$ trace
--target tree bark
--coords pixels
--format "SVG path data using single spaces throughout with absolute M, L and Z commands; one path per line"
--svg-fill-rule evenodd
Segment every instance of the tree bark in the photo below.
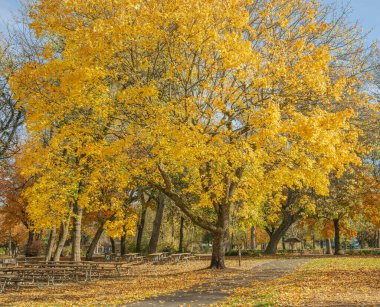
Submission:
M 283 220 L 280 225 L 277 229 L 273 231 L 269 231 L 269 229 L 266 229 L 267 232 L 270 238 L 270 240 L 265 250 L 265 254 L 276 254 L 278 245 L 281 238 L 285 235 L 287 231 L 293 223 L 297 220 L 298 216 L 294 215 L 286 214 L 283 219 Z
M 54 227 L 50 232 L 48 244 L 46 252 L 45 261 L 47 262 L 51 260 L 52 259 L 52 255 L 53 253 L 54 247 L 56 240 L 56 228 Z
M 165 201 L 163 193 L 160 192 L 157 201 L 157 208 L 155 217 L 153 225 L 153 227 L 148 249 L 149 253 L 154 253 L 156 252 L 159 238 L 160 230 L 162 222 L 163 214 L 164 213 Z
M 337 219 L 333 219 L 334 227 L 335 236 L 334 234 L 335 247 L 335 251 L 334 253 L 335 255 L 339 255 L 343 254 L 343 251 L 341 250 L 340 237 L 340 227 L 339 222 L 340 222 L 338 218 Z
M 112 250 L 112 254 L 116 254 L 116 246 L 115 241 L 111 236 L 110 238 L 111 246 Z
M 138 191 L 141 207 L 141 212 L 139 220 L 137 227 L 136 247 L 135 250 L 139 253 L 141 252 L 141 248 L 143 235 L 145 223 L 147 208 L 147 202 L 145 199 L 144 191 L 140 188 Z
M 217 225 L 217 230 L 214 234 L 213 243 L 212 256 L 211 261 L 210 268 L 219 269 L 225 269 L 225 249 L 227 242 L 228 244 L 229 227 L 230 204 L 222 204 L 218 206 L 218 210 L 217 212 L 218 216 Z
M 104 228 L 104 222 L 101 222 L 96 232 L 94 237 L 91 242 L 89 247 L 86 253 L 86 257 L 85 260 L 87 261 L 91 261 L 97 245 L 102 234 L 103 234 Z
M 120 240 L 120 252 L 121 256 L 124 256 L 126 253 L 126 233 L 124 232 L 121 237 Z
M 282 249 L 285 250 L 286 250 L 286 246 L 285 237 L 283 236 L 281 240 L 282 240 Z
M 141 247 L 145 222 L 147 207 L 145 203 L 142 204 L 142 209 L 140 218 L 139 222 L 137 226 L 137 230 L 136 247 L 136 252 L 139 253 L 141 252 Z
M 250 236 L 251 234 L 250 240 L 250 244 L 251 250 L 255 250 L 256 248 L 256 230 L 254 226 L 252 226 L 250 230 Z
M 380 230 L 376 230 L 376 239 L 375 246 L 376 248 L 380 248 Z
M 54 261 L 56 262 L 60 261 L 60 257 L 62 253 L 65 243 L 67 239 L 68 233 L 69 231 L 68 222 L 61 221 L 60 231 L 59 238 L 57 246 L 55 252 L 54 257 Z
M 180 223 L 179 241 L 179 246 L 178 250 L 180 253 L 183 252 L 183 248 L 184 234 L 184 217 L 181 216 Z
M 327 254 L 331 255 L 332 253 L 331 241 L 330 239 L 326 239 L 326 254 Z
M 313 234 L 312 239 L 312 245 L 314 251 L 316 247 L 316 245 L 315 234 L 314 236 Z
M 73 221 L 72 242 L 72 248 L 71 261 L 78 262 L 82 261 L 81 260 L 81 232 L 83 209 L 79 205 L 75 203 L 73 209 L 74 216 L 73 217 Z
M 31 230 L 29 230 L 28 234 L 28 238 L 25 251 L 25 256 L 27 257 L 31 257 L 36 256 L 33 253 L 32 249 L 32 245 L 34 240 L 34 232 Z

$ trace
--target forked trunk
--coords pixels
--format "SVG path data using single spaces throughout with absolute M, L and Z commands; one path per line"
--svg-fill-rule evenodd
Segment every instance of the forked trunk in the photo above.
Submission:
M 51 260 L 54 248 L 54 246 L 56 242 L 56 228 L 54 227 L 50 232 L 48 244 L 46 252 L 45 260 L 46 262 Z
M 285 235 L 287 231 L 293 223 L 297 220 L 297 216 L 295 215 L 285 215 L 283 220 L 279 227 L 275 230 L 271 232 L 267 230 L 267 232 L 270 238 L 270 240 L 265 250 L 265 254 L 276 254 L 278 245 L 282 237 Z
M 54 257 L 54 261 L 56 262 L 60 261 L 60 257 L 62 253 L 64 246 L 66 242 L 69 230 L 68 223 L 68 222 L 63 221 L 61 222 L 59 238 L 57 246 L 55 252 Z
M 74 204 L 73 228 L 72 237 L 72 250 L 71 261 L 78 262 L 82 261 L 81 260 L 81 229 L 83 210 L 78 204 Z

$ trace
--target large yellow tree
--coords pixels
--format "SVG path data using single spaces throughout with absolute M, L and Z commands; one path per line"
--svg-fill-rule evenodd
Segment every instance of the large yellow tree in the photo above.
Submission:
M 165 194 L 197 225 L 213 233 L 214 237 L 211 267 L 224 268 L 224 249 L 228 236 L 230 215 L 236 204 L 256 210 L 256 204 L 266 202 L 268 195 L 281 194 L 284 189 L 314 189 L 319 193 L 326 193 L 331 171 L 342 171 L 346 164 L 357 161 L 352 146 L 356 141 L 356 134 L 351 132 L 349 119 L 356 115 L 349 107 L 339 107 L 341 99 L 348 90 L 353 100 L 358 80 L 346 78 L 346 67 L 331 64 L 337 58 L 327 42 L 320 39 L 332 29 L 325 21 L 316 1 L 300 0 L 228 0 L 178 0 L 122 0 L 114 1 L 40 0 L 31 7 L 32 28 L 47 41 L 42 64 L 30 63 L 13 79 L 13 89 L 27 109 L 27 126 L 30 142 L 37 143 L 45 129 L 53 129 L 52 137 L 47 147 L 37 146 L 35 152 L 43 163 L 40 171 L 57 169 L 69 186 L 63 193 L 70 196 L 78 217 L 78 209 L 87 206 L 86 197 L 78 201 L 77 194 L 97 185 L 91 184 L 91 173 L 102 167 L 102 160 L 111 162 L 111 171 L 117 173 L 120 180 L 125 176 L 145 185 L 149 185 Z

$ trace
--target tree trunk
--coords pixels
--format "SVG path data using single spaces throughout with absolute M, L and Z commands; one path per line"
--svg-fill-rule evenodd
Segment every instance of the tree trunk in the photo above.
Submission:
M 287 214 L 289 215 L 285 215 L 283 220 L 279 227 L 274 231 L 269 231 L 267 228 L 266 230 L 269 236 L 270 236 L 270 240 L 265 250 L 265 254 L 276 254 L 277 250 L 277 247 L 281 238 L 285 235 L 287 231 L 293 223 L 297 220 L 297 216 L 295 215 L 291 215 Z
M 232 230 L 232 232 L 228 237 L 227 244 L 228 242 L 227 247 L 229 252 L 233 250 L 234 246 L 234 241 L 235 243 L 234 237 L 234 233 Z
M 25 255 L 26 257 L 30 257 L 35 256 L 32 250 L 32 246 L 34 239 L 34 232 L 31 230 L 29 230 L 28 234 L 28 238 L 25 251 Z
M 251 234 L 250 240 L 250 244 L 251 250 L 255 250 L 256 248 L 256 230 L 254 226 L 252 226 L 250 230 L 250 236 Z
M 13 239 L 9 238 L 8 242 L 7 255 L 11 257 L 12 257 L 12 240 Z
M 378 231 L 377 229 L 377 234 L 376 247 L 379 248 L 380 248 L 380 228 Z
M 154 253 L 156 252 L 159 238 L 160 230 L 162 222 L 163 215 L 165 203 L 164 199 L 164 195 L 160 192 L 158 197 L 157 204 L 157 209 L 153 225 L 153 227 L 148 249 L 149 253 Z
M 218 232 L 214 232 L 213 244 L 212 255 L 211 261 L 210 268 L 221 269 L 225 269 L 225 249 L 227 242 L 228 244 L 229 227 L 230 204 L 223 204 L 219 206 L 217 225 Z
M 326 254 L 327 254 L 331 255 L 332 253 L 331 241 L 330 239 L 326 239 Z
M 316 242 L 314 234 L 312 237 L 312 245 L 314 251 L 316 247 Z
M 11 246 L 11 254 L 12 258 L 16 258 L 17 256 L 17 247 L 16 245 L 12 243 Z
M 121 237 L 120 240 L 120 252 L 121 256 L 124 256 L 126 253 L 126 233 L 124 232 Z
M 220 233 L 214 233 L 214 236 L 212 244 L 212 256 L 211 261 L 210 268 L 215 269 L 224 269 L 225 267 L 225 255 L 226 245 L 228 242 L 228 228 L 225 229 L 225 230 Z
M 141 247 L 144 229 L 146 215 L 147 207 L 147 203 L 145 199 L 144 191 L 141 189 L 138 190 L 139 194 L 140 201 L 141 207 L 141 212 L 139 220 L 137 227 L 136 247 L 135 250 L 136 252 L 140 253 L 141 251 Z
M 46 262 L 50 261 L 52 259 L 53 249 L 54 251 L 54 246 L 56 242 L 56 228 L 54 227 L 50 232 L 50 234 L 47 249 L 45 259 Z
M 71 261 L 78 262 L 82 261 L 81 260 L 81 229 L 83 210 L 84 209 L 77 205 L 79 204 L 74 204 L 73 213 L 74 211 L 73 221 L 72 242 L 72 248 Z
M 335 237 L 334 235 L 335 246 L 335 250 L 334 254 L 336 255 L 340 255 L 344 253 L 343 252 L 341 249 L 340 238 L 340 230 L 339 219 L 333 219 L 334 225 Z
M 111 246 L 112 250 L 112 254 L 116 254 L 116 246 L 115 241 L 111 236 L 110 238 Z
M 102 234 L 104 230 L 104 222 L 101 222 L 94 237 L 91 242 L 89 247 L 86 253 L 86 257 L 85 260 L 87 261 L 91 261 L 97 245 Z
M 183 252 L 183 248 L 184 234 L 184 217 L 181 216 L 180 224 L 179 241 L 179 246 L 178 250 L 180 253 Z
M 60 257 L 62 253 L 65 243 L 67 239 L 68 233 L 69 231 L 68 222 L 61 221 L 60 231 L 59 238 L 57 246 L 55 252 L 54 257 L 54 261 L 56 262 L 60 261 Z
M 142 204 L 142 209 L 139 223 L 138 224 L 137 229 L 136 248 L 136 252 L 139 253 L 141 252 L 141 247 L 145 222 L 147 208 L 146 204 Z

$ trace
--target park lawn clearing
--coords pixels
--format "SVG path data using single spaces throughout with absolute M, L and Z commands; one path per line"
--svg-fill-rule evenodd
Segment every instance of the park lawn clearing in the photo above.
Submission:
M 113 280 L 104 280 L 87 283 L 81 283 L 59 284 L 49 287 L 45 286 L 40 289 L 36 287 L 26 288 L 19 291 L 10 291 L 0 295 L 0 305 L 25 306 L 103 306 L 122 305 L 126 303 L 137 301 L 156 296 L 168 294 L 185 289 L 221 278 L 239 275 L 243 271 L 251 270 L 256 266 L 262 264 L 266 260 L 251 259 L 243 261 L 241 267 L 238 266 L 238 260 L 226 260 L 227 270 L 211 270 L 207 269 L 210 261 L 206 260 L 186 262 L 173 265 L 172 264 L 160 265 L 145 264 L 137 266 L 132 270 L 131 276 Z
M 300 267 L 300 269 L 281 278 L 275 279 L 268 281 L 256 281 L 252 283 L 250 287 L 236 289 L 234 293 L 224 305 L 234 306 L 307 306 L 356 305 L 375 305 L 380 304 L 380 257 L 330 257 L 324 258 L 314 259 Z

